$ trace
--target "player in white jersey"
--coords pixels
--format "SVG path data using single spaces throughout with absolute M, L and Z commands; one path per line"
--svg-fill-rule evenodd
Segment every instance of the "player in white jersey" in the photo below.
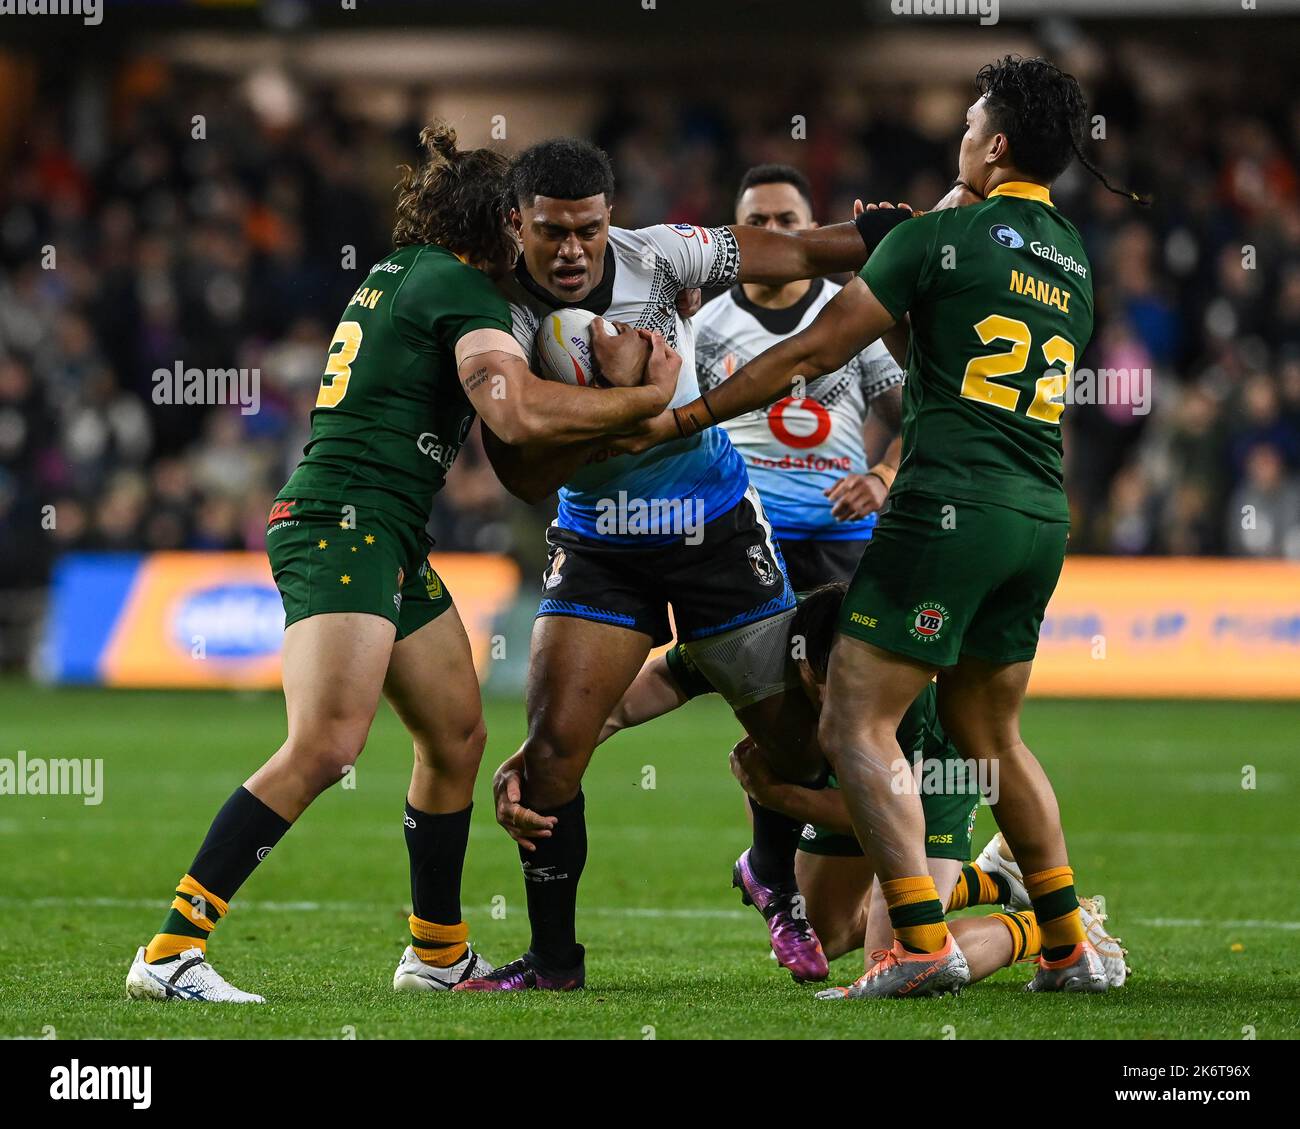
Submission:
M 740 416 L 724 425 L 761 498 L 796 592 L 851 577 L 887 496 L 897 466 L 904 374 L 881 341 L 874 342 L 836 371 L 820 377 L 769 407 Z M 824 278 L 778 285 L 739 283 L 705 306 L 695 318 L 697 374 L 702 390 L 711 391 L 747 362 L 808 325 L 842 287 Z M 753 167 L 742 178 L 736 204 L 736 223 L 782 231 L 813 230 L 811 188 L 803 174 L 791 166 L 770 164 Z
M 584 984 L 583 951 L 575 936 L 576 893 L 587 850 L 581 779 L 608 716 L 638 673 L 651 648 L 671 640 L 669 605 L 678 638 L 724 694 L 748 729 L 806 734 L 780 743 L 776 770 L 793 783 L 813 785 L 824 776 L 821 754 L 809 747 L 807 718 L 773 715 L 792 677 L 784 646 L 763 645 L 783 632 L 795 603 L 770 526 L 725 431 L 711 429 L 641 454 L 612 454 L 602 442 L 577 446 L 568 459 L 503 445 L 485 431 L 485 445 L 500 478 L 517 496 L 536 502 L 561 485 L 559 513 L 548 534 L 551 553 L 532 641 L 527 697 L 529 728 L 524 747 L 526 804 L 551 821 L 550 833 L 522 860 L 533 941 L 527 954 L 484 979 L 462 983 L 459 990 L 573 989 Z M 518 340 L 529 349 L 542 318 L 557 307 L 575 306 L 640 329 L 658 330 L 683 359 L 674 406 L 698 397 L 692 328 L 674 310 L 682 290 L 747 282 L 778 284 L 854 268 L 867 253 L 860 231 L 848 223 L 789 235 L 741 225 L 708 229 L 682 223 L 631 230 L 610 227 L 613 175 L 607 155 L 587 142 L 560 138 L 531 147 L 515 160 L 513 220 L 524 247 L 506 288 Z M 814 933 L 799 913 L 793 866 L 801 826 L 787 816 L 756 808 L 753 899 L 763 912 L 778 955 L 801 978 L 825 978 L 826 962 Z

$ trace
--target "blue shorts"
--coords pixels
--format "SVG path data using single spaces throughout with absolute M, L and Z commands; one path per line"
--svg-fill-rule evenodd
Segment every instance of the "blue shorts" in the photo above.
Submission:
M 648 635 L 656 647 L 674 638 L 667 611 L 671 604 L 678 641 L 687 642 L 703 639 L 780 613 L 795 606 L 795 596 L 756 492 L 751 487 L 737 504 L 722 515 L 673 542 L 643 547 L 582 536 L 555 524 L 548 529 L 549 559 L 543 578 L 544 593 L 537 616 L 568 616 L 622 627 Z

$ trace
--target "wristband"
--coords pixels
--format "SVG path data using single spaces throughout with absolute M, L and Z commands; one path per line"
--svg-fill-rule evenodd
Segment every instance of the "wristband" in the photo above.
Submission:
M 695 434 L 712 426 L 717 421 L 706 402 L 699 399 L 684 406 L 672 409 L 674 419 L 680 435 L 684 438 L 688 438 Z
M 855 218 L 854 222 L 866 248 L 869 257 L 881 241 L 897 226 L 914 215 L 910 210 L 899 208 L 867 210 Z
M 887 491 L 891 489 L 897 473 L 896 468 L 890 467 L 886 465 L 870 468 L 866 473 L 867 476 L 876 476 L 885 486 Z

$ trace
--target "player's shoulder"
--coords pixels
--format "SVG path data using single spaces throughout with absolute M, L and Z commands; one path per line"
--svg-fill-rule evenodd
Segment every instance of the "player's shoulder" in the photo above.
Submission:
M 490 279 L 482 271 L 470 266 L 450 251 L 434 244 L 420 244 L 400 248 L 372 267 L 372 273 L 384 273 L 392 275 L 400 293 L 420 292 L 422 298 L 428 298 L 430 291 L 443 292 L 448 298 L 464 295 L 471 295 L 485 300 L 498 294 Z

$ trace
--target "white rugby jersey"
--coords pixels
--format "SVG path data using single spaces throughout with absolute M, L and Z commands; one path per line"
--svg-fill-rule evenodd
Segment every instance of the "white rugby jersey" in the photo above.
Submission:
M 657 330 L 678 351 L 683 361 L 671 407 L 680 406 L 698 398 L 693 325 L 677 316 L 675 300 L 682 289 L 731 285 L 738 278 L 740 254 L 734 234 L 727 229 L 677 224 L 632 230 L 610 227 L 602 280 L 583 301 L 569 303 L 557 298 L 530 277 L 522 257 L 501 288 L 511 307 L 514 334 L 535 366 L 534 340 L 542 318 L 556 308 L 575 306 L 636 327 Z M 707 521 L 719 516 L 739 502 L 748 484 L 743 463 L 722 428 L 710 428 L 687 439 L 668 442 L 641 454 L 617 455 L 586 464 L 561 490 L 557 524 L 585 536 L 646 545 L 674 540 L 674 536 L 616 535 L 597 531 L 598 503 L 626 491 L 628 497 L 650 500 L 698 499 Z
M 844 476 L 867 471 L 863 430 L 869 403 L 887 389 L 902 384 L 905 376 L 881 341 L 876 341 L 838 370 L 810 382 L 801 401 L 787 397 L 763 409 L 735 418 L 724 425 L 745 463 L 779 540 L 840 540 L 868 538 L 878 519 L 875 513 L 860 521 L 838 522 L 831 515 L 833 504 L 823 492 Z M 695 318 L 698 381 L 705 391 L 718 386 L 740 367 L 789 336 L 806 328 L 842 287 L 828 280 L 818 279 L 800 301 L 784 309 L 768 309 L 752 303 L 738 284 L 703 308 Z

